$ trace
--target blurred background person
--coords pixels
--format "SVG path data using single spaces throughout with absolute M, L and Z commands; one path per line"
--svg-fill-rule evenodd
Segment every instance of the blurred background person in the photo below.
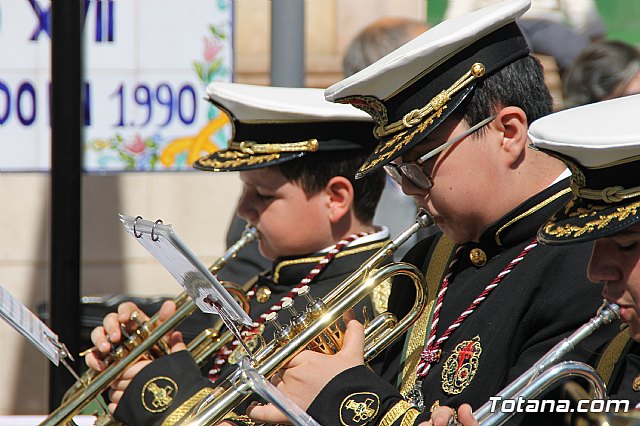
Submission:
M 640 50 L 630 44 L 620 41 L 599 41 L 588 46 L 576 59 L 567 72 L 563 83 L 564 99 L 565 106 L 568 108 L 614 98 L 640 93 Z
M 533 53 L 551 56 L 555 60 L 561 77 L 576 58 L 593 40 L 598 40 L 605 37 L 605 28 L 594 0 L 533 0 L 530 9 L 517 21 Z M 449 0 L 445 15 L 447 19 L 465 14 L 473 10 L 499 2 L 499 0 Z
M 348 46 L 343 59 L 343 70 L 345 78 L 352 75 L 363 69 L 392 51 L 426 31 L 430 27 L 424 22 L 417 19 L 411 19 L 404 17 L 394 17 L 391 16 L 378 19 L 360 31 Z

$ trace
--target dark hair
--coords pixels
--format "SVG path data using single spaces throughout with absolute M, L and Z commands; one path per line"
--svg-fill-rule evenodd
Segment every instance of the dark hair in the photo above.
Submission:
M 385 173 L 381 170 L 367 175 L 360 179 L 356 180 L 355 175 L 360 166 L 364 163 L 369 153 L 360 151 L 345 150 L 341 151 L 321 152 L 310 154 L 297 159 L 280 164 L 276 166 L 288 180 L 298 183 L 302 188 L 307 196 L 311 196 L 321 191 L 334 176 L 345 176 L 351 183 L 354 189 L 354 200 L 353 205 L 355 216 L 364 223 L 371 223 L 385 184 Z
M 563 83 L 565 106 L 572 107 L 596 102 L 618 96 L 616 92 L 623 86 L 627 84 L 640 69 L 640 52 L 631 45 L 618 41 L 602 41 L 593 43 L 580 54 L 569 68 Z
M 481 79 L 474 90 L 452 114 L 455 118 L 464 119 L 467 124 L 471 126 L 494 114 L 501 108 L 509 106 L 517 106 L 525 112 L 528 125 L 540 118 L 552 112 L 552 98 L 544 80 L 543 68 L 537 58 L 529 55 L 515 61 L 483 79 Z M 475 134 L 482 134 L 483 128 Z

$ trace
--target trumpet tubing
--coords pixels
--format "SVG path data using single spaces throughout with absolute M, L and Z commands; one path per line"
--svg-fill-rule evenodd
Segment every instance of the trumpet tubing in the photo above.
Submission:
M 420 315 L 426 304 L 426 281 L 421 271 L 413 265 L 405 263 L 391 263 L 379 269 L 375 269 L 391 255 L 419 229 L 432 224 L 430 217 L 425 213 L 421 213 L 414 224 L 368 259 L 364 264 L 323 298 L 317 299 L 312 303 L 307 316 L 300 322 L 293 320 L 291 324 L 284 326 L 276 324 L 276 338 L 253 355 L 252 365 L 263 376 L 269 378 L 304 348 L 324 347 L 329 348 L 331 353 L 339 349 L 340 340 L 333 327 L 343 314 L 362 300 L 381 282 L 395 275 L 408 275 L 416 288 L 416 297 L 413 308 L 402 320 L 389 319 L 388 314 L 382 320 L 375 320 L 365 333 L 368 337 L 365 342 L 365 361 L 369 361 L 406 330 Z M 251 391 L 247 383 L 235 383 L 230 378 L 219 386 L 219 392 L 196 407 L 181 421 L 193 426 L 215 424 L 245 399 Z M 379 323 L 395 324 L 392 330 L 384 330 Z
M 573 376 L 586 378 L 594 389 L 596 398 L 603 399 L 606 394 L 606 386 L 593 368 L 583 363 L 574 361 L 558 362 L 561 358 L 574 349 L 576 345 L 589 336 L 599 328 L 619 318 L 620 310 L 616 304 L 609 304 L 605 302 L 598 312 L 596 316 L 579 328 L 567 338 L 557 344 L 529 369 L 500 392 L 494 399 L 504 400 L 508 399 L 512 400 L 520 398 L 527 399 L 534 398 L 548 389 L 550 385 L 563 378 Z M 489 401 L 475 411 L 474 416 L 480 425 L 485 426 L 501 425 L 509 419 L 514 413 L 504 412 L 500 409 L 501 405 Z
M 188 350 L 198 366 L 201 367 L 209 360 L 211 356 L 215 354 L 225 345 L 231 341 L 234 337 L 233 333 L 227 330 L 221 333 L 219 332 L 224 324 L 221 320 L 217 320 L 213 327 L 205 330 L 193 339 L 187 346 L 187 350 Z
M 104 360 L 107 366 L 103 371 L 99 372 L 89 369 L 83 375 L 66 393 L 61 405 L 48 416 L 40 425 L 49 426 L 64 424 L 73 424 L 72 417 L 76 415 L 101 393 L 131 365 L 143 357 L 154 358 L 170 352 L 161 338 L 175 328 L 198 308 L 195 303 L 185 291 L 173 299 L 176 305 L 176 312 L 163 323 L 159 325 L 159 313 L 154 314 L 147 322 L 142 323 L 133 335 L 129 337 L 119 346 L 113 349 L 109 356 Z M 239 240 L 235 243 L 219 258 L 208 268 L 213 275 L 218 272 L 245 247 L 257 239 L 257 231 L 253 228 L 247 228 Z M 97 424 L 103 425 L 115 423 L 105 408 L 93 414 L 98 417 Z M 241 294 L 240 291 L 232 289 L 232 293 Z M 194 350 L 204 350 L 194 346 Z M 219 332 L 214 330 L 211 334 Z

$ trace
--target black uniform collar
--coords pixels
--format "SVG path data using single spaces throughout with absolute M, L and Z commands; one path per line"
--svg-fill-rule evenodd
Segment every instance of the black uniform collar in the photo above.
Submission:
M 281 284 L 290 286 L 292 282 L 299 282 L 308 275 L 310 271 L 321 259 L 325 257 L 325 253 L 315 253 L 309 256 L 298 258 L 280 258 L 275 260 L 272 268 L 273 274 L 271 280 L 276 284 Z M 341 276 L 354 270 L 354 262 L 362 263 L 384 244 L 387 240 L 379 240 L 347 248 L 337 254 L 331 263 L 331 267 L 322 271 L 322 275 L 324 279 L 329 279 L 335 276 Z
M 486 255 L 487 259 L 497 255 L 500 251 L 531 239 L 541 225 L 570 199 L 569 178 L 565 178 L 532 197 L 504 216 L 481 235 L 479 243 L 468 243 L 465 250 L 481 249 Z

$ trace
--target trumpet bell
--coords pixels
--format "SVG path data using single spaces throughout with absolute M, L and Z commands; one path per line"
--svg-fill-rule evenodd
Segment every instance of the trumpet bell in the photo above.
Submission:
M 636 426 L 640 425 L 640 410 L 636 410 L 631 406 L 621 406 L 619 400 L 614 404 L 608 404 L 603 400 L 603 409 L 616 411 L 604 411 L 600 409 L 577 413 L 575 408 L 567 420 L 567 426 Z M 575 382 L 571 381 L 563 385 L 563 389 L 565 393 L 572 402 L 576 404 L 580 401 L 589 401 L 594 397 L 581 386 Z
M 640 425 L 640 412 L 636 410 L 624 413 L 606 413 L 605 416 L 607 420 L 607 424 L 610 426 L 636 426 Z

